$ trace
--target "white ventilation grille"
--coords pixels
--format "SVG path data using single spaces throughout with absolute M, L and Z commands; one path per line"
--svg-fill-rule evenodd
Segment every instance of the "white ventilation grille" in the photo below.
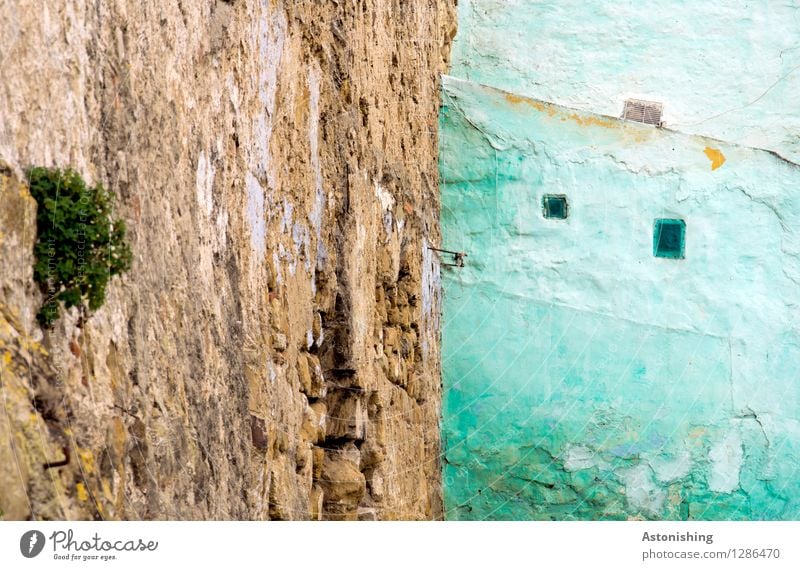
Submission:
M 628 99 L 625 103 L 623 114 L 623 119 L 657 126 L 661 126 L 661 120 L 663 105 L 656 102 L 632 99 Z

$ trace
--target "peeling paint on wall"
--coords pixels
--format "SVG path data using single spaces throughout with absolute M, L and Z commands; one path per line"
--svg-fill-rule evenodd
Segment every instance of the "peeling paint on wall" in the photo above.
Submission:
M 794 111 L 800 107 L 800 40 L 797 33 L 800 10 L 798 2 L 753 3 L 746 0 L 721 0 L 713 2 L 668 2 L 652 0 L 542 0 L 534 2 L 519 0 L 459 0 L 459 30 L 453 50 L 453 76 L 573 108 L 619 117 L 626 99 L 633 98 L 664 102 L 664 121 L 668 127 L 774 151 L 800 163 L 800 115 Z
M 251 235 L 251 246 L 256 253 L 259 260 L 263 260 L 266 246 L 266 232 L 264 190 L 258 181 L 249 171 L 246 175 L 247 203 L 247 218 L 249 223 Z
M 207 216 L 211 215 L 213 208 L 213 196 L 212 192 L 215 173 L 215 167 L 207 160 L 205 151 L 201 151 L 198 158 L 196 179 L 197 195 L 197 200 L 202 210 Z
M 308 85 L 310 93 L 309 104 L 309 138 L 311 167 L 313 172 L 315 197 L 313 207 L 309 217 L 319 240 L 320 236 L 323 209 L 325 204 L 325 196 L 319 150 L 319 114 L 320 86 L 319 69 L 311 66 L 308 77 Z
M 715 170 L 720 167 L 725 163 L 726 159 L 723 153 L 718 149 L 707 147 L 704 149 L 704 153 L 708 158 L 711 162 L 711 170 Z
M 768 152 L 559 107 L 447 76 L 444 80 L 440 143 L 443 241 L 450 248 L 470 252 L 465 268 L 443 270 L 444 481 L 446 516 L 451 519 L 797 519 L 800 515 L 800 428 L 796 362 L 800 362 L 800 327 L 792 312 L 800 300 L 796 279 L 800 252 L 800 168 Z M 655 219 L 685 221 L 685 258 L 659 258 L 652 252 Z M 542 217 L 543 194 L 565 195 L 569 202 L 569 217 L 557 220 Z M 725 168 L 709 169 L 709 160 L 725 161 Z
M 283 54 L 287 26 L 286 17 L 283 11 L 271 8 L 267 2 L 262 2 L 265 12 L 257 22 L 257 33 L 259 50 L 259 67 L 258 86 L 259 100 L 264 109 L 254 117 L 254 139 L 256 143 L 256 154 L 252 161 L 256 172 L 259 177 L 265 177 L 271 187 L 275 185 L 275 175 L 273 169 L 269 145 L 273 127 L 272 119 L 274 115 L 278 82 L 278 76 Z

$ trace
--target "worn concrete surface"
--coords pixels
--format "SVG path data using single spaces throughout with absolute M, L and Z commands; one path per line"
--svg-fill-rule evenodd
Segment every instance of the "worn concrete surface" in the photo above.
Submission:
M 800 389 L 797 385 L 800 344 L 800 167 L 768 152 L 561 107 L 450 77 L 444 79 L 440 137 L 443 235 L 446 248 L 468 252 L 466 268 L 444 268 L 443 369 L 444 373 L 445 513 L 449 519 L 797 519 L 800 515 Z M 661 259 L 653 256 L 653 226 L 656 218 L 678 218 L 686 221 L 685 260 Z M 570 214 L 565 221 L 542 218 L 542 197 L 546 193 L 567 195 Z
M 710 3 L 684 0 L 460 0 L 459 5 L 459 34 L 454 45 L 452 75 L 539 99 L 587 111 L 621 117 L 624 99 L 633 97 L 664 102 L 664 120 L 670 128 L 776 151 L 800 163 L 800 30 L 800 4 L 795 0 L 718 0 Z

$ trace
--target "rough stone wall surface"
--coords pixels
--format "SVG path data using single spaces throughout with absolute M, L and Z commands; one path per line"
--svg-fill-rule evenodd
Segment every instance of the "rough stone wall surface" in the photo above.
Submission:
M 439 243 L 436 124 L 439 81 L 455 30 L 455 5 L 451 0 L 257 1 L 169 2 L 117 0 L 53 2 L 10 0 L 0 3 L 0 255 L 0 442 L 0 517 L 7 519 L 359 519 L 436 518 L 441 516 L 438 422 L 440 402 L 438 261 L 426 248 Z M 25 186 L 24 169 L 30 165 L 73 166 L 91 182 L 101 182 L 117 195 L 117 209 L 127 222 L 135 261 L 129 274 L 113 280 L 106 304 L 80 327 L 75 312 L 65 314 L 51 331 L 40 330 L 34 317 L 42 298 L 31 278 L 36 205 Z

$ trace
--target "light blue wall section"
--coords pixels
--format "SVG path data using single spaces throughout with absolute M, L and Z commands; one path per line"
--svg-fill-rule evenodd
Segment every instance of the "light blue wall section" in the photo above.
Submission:
M 638 97 L 664 102 L 665 120 L 671 128 L 773 150 L 800 163 L 800 2 L 796 0 L 730 0 L 708 1 L 674 0 L 459 0 L 459 30 L 454 47 L 451 75 L 567 106 L 620 117 L 625 98 Z
M 452 78 L 445 78 L 440 133 L 443 246 L 468 252 L 466 268 L 444 270 L 443 370 L 444 378 L 445 502 L 450 519 L 590 519 L 601 518 L 800 519 L 800 168 L 770 153 L 558 107 Z M 656 217 L 686 220 L 686 259 L 674 260 L 653 257 L 653 224 Z M 566 221 L 543 219 L 540 202 L 544 193 L 567 194 L 570 211 Z M 726 160 L 711 170 L 717 152 Z

